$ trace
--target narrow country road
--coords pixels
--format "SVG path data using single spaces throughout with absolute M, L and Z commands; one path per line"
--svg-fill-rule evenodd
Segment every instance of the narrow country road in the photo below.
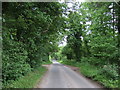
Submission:
M 99 86 L 92 83 L 88 80 L 82 76 L 80 76 L 80 75 L 69 68 L 59 63 L 54 61 L 54 62 L 50 67 L 47 73 L 44 77 L 42 81 L 38 86 L 38 88 L 100 88 Z

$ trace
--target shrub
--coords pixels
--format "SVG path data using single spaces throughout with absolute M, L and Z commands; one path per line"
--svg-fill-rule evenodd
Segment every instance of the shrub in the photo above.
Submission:
M 26 62 L 28 57 L 27 56 L 27 51 L 23 48 L 23 44 L 19 42 L 9 41 L 9 47 L 4 48 L 3 46 L 3 58 L 2 56 L 3 62 L 2 61 L 3 65 L 2 72 L 3 81 L 4 83 L 10 80 L 14 80 L 20 77 L 30 71 L 31 69 L 30 65 Z M 3 44 L 5 44 L 4 41 Z

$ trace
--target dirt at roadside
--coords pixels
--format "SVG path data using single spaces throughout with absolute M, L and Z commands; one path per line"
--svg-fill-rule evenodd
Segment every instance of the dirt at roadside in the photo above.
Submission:
M 78 73 L 80 73 L 80 69 L 77 67 L 66 65 L 64 65 L 70 68 L 74 71 Z
M 47 69 L 52 65 L 50 64 L 43 64 L 42 66 L 47 68 Z
M 45 79 L 45 75 L 46 76 L 48 72 L 48 68 L 50 68 L 51 64 L 43 64 L 42 66 L 46 68 L 47 70 L 44 75 L 43 75 L 41 79 L 38 80 L 38 83 L 33 87 L 36 88 L 40 88 L 39 85 L 43 79 L 44 77 Z
M 80 68 L 68 65 L 63 65 L 67 67 L 68 67 L 80 75 L 85 78 L 92 83 L 93 83 L 102 88 L 104 88 L 101 90 L 106 90 L 108 89 L 104 89 L 106 88 L 97 81 L 94 81 L 91 79 L 87 77 L 82 74 L 81 75 Z

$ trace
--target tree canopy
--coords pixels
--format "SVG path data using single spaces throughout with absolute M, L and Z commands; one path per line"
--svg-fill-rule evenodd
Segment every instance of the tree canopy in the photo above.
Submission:
M 42 62 L 49 60 L 49 56 L 62 60 L 69 62 L 81 63 L 81 67 L 84 66 L 91 66 L 91 72 L 93 67 L 99 68 L 100 71 L 91 75 L 93 77 L 97 80 L 97 79 L 102 80 L 99 82 L 106 83 L 108 79 L 106 87 L 110 87 L 114 88 L 118 87 L 118 82 L 120 71 L 120 12 L 120 8 L 119 3 L 111 2 L 95 2 L 73 3 L 71 8 L 64 3 L 54 2 L 3 2 L 2 5 L 2 18 L 3 28 L 2 26 L 3 48 L 2 56 L 3 62 L 2 61 L 3 71 L 2 69 L 3 83 L 5 84 L 9 83 L 13 80 L 17 80 L 20 77 L 24 76 L 26 73 L 35 69 L 39 66 L 41 66 Z M 66 36 L 67 45 L 61 48 L 59 44 Z M 98 74 L 101 75 L 105 74 L 106 81 L 100 78 L 104 77 L 96 77 Z

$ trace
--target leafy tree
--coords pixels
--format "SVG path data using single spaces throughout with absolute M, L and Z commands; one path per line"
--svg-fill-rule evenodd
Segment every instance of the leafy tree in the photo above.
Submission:
M 64 17 L 62 17 L 62 12 L 63 14 L 64 10 L 63 8 L 66 6 L 57 2 L 50 2 L 52 3 L 44 2 L 40 2 L 36 3 L 32 2 L 5 2 L 1 5 L 3 5 L 3 47 L 3 53 L 2 58 L 3 56 L 3 71 L 2 69 L 3 75 L 3 82 L 4 84 L 7 83 L 12 80 L 15 80 L 24 75 L 31 70 L 33 70 L 37 67 L 40 66 L 43 60 L 48 60 L 50 54 L 56 52 L 54 51 L 58 48 L 58 44 L 57 41 L 59 41 L 61 37 L 59 37 L 60 33 L 59 34 L 60 30 L 62 32 L 63 31 L 64 23 Z
M 100 81 L 103 79 L 98 79 L 103 76 L 106 77 L 106 81 L 108 79 L 109 82 L 106 84 L 105 85 L 109 87 L 118 87 L 118 82 L 119 64 L 119 20 L 119 3 L 111 2 L 93 2 L 85 3 L 87 2 L 79 4 L 80 3 L 75 3 L 73 6 L 73 10 L 71 11 L 70 12 L 68 16 L 68 28 L 69 26 L 68 33 L 67 44 L 63 50 L 62 50 L 66 55 L 66 57 L 68 53 L 71 57 L 75 54 L 75 56 L 74 61 L 78 61 L 80 63 L 80 65 L 82 69 L 82 65 L 86 68 L 87 67 L 83 65 L 87 63 L 88 67 L 92 67 L 99 68 L 100 70 L 99 75 L 101 72 L 101 76 L 99 77 L 97 77 L 97 73 L 99 72 L 92 72 L 95 73 L 90 76 Z M 106 82 L 102 81 L 100 82 L 104 83 Z M 89 74 L 85 74 L 89 76 L 90 72 Z M 73 52 L 70 51 L 73 50 Z M 72 58 L 67 58 L 70 59 Z

